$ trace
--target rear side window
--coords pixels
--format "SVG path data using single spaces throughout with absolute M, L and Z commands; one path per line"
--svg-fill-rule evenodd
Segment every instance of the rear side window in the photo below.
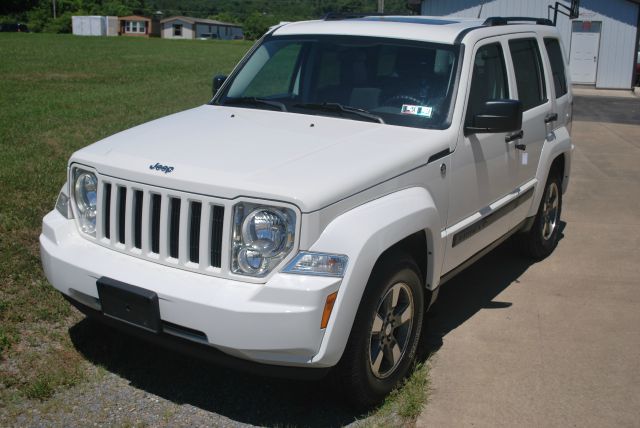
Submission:
M 537 41 L 534 39 L 515 39 L 509 41 L 509 45 L 514 67 L 519 98 L 525 111 L 540 105 L 547 101 L 546 92 L 546 88 L 542 63 Z
M 490 100 L 505 99 L 509 98 L 508 82 L 503 52 L 500 43 L 494 43 L 480 47 L 477 52 L 474 60 L 472 80 L 465 123 L 468 127 L 473 125 L 473 117 L 479 113 L 484 103 Z
M 552 70 L 556 98 L 561 97 L 567 93 L 567 83 L 566 79 L 564 61 L 560 45 L 558 39 L 552 38 L 545 38 L 544 40 L 546 49 L 548 54 Z

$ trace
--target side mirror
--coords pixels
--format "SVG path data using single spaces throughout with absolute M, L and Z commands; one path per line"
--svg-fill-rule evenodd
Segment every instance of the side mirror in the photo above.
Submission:
M 474 116 L 470 126 L 465 126 L 465 135 L 484 133 L 502 133 L 518 131 L 522 128 L 522 119 L 523 115 L 521 102 L 517 100 L 502 99 L 500 100 L 492 100 L 485 102 L 481 108 L 479 113 Z
M 215 75 L 213 79 L 213 85 L 212 83 L 213 89 L 213 94 L 214 96 L 217 92 L 222 86 L 227 78 L 227 76 L 225 75 Z

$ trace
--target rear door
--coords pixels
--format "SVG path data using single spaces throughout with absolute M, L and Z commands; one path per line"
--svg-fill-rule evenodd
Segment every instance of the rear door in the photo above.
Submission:
M 551 123 L 552 130 L 557 130 L 562 127 L 566 127 L 572 119 L 572 102 L 571 95 L 568 90 L 569 84 L 566 71 L 568 66 L 559 39 L 555 37 L 544 37 L 544 43 L 552 77 L 551 93 L 555 98 L 555 112 L 558 116 L 558 120 Z
M 512 153 L 513 168 L 517 169 L 517 175 L 514 182 L 514 190 L 518 195 L 518 202 L 510 222 L 512 228 L 525 219 L 530 206 L 535 186 L 539 185 L 535 179 L 543 145 L 554 138 L 552 131 L 553 127 L 555 110 L 555 104 L 550 95 L 551 91 L 549 84 L 548 62 L 544 61 L 542 54 L 544 48 L 541 38 L 532 32 L 509 36 L 509 61 L 515 77 L 516 85 L 516 98 L 521 101 L 523 110 L 522 139 L 509 142 L 509 149 Z

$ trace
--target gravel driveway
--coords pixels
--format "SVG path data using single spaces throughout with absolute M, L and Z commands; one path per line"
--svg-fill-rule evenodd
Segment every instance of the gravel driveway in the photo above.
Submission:
M 254 426 L 339 426 L 348 424 L 361 417 L 335 399 L 328 384 L 320 382 L 299 382 L 253 376 L 221 368 L 135 340 L 85 318 L 68 330 L 74 345 L 95 368 L 94 380 L 58 393 L 53 398 L 36 406 L 27 401 L 14 421 L 17 426 L 84 426 L 88 425 L 111 426 L 230 426 L 235 427 Z

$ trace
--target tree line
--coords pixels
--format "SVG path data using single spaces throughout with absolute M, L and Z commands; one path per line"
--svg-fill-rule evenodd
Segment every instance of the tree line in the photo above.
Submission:
M 63 33 L 71 33 L 71 15 L 99 15 L 122 16 L 130 15 L 157 16 L 163 18 L 178 15 L 215 19 L 243 25 L 245 36 L 250 39 L 255 39 L 264 33 L 270 26 L 282 21 L 293 21 L 317 18 L 331 12 L 342 13 L 375 13 L 378 7 L 378 0 L 1 0 L 0 5 L 0 22 L 9 23 L 26 23 L 31 31 L 40 32 Z M 385 0 L 385 13 L 409 14 L 406 0 Z

